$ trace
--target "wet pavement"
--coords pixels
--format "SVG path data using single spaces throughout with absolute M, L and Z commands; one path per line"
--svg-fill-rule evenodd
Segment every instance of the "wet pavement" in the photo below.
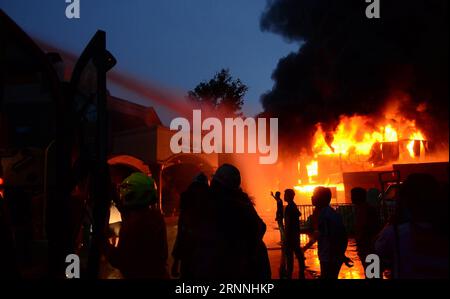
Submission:
M 280 234 L 277 226 L 269 224 L 267 227 L 267 231 L 264 240 L 268 249 L 272 272 L 272 279 L 279 279 L 279 269 L 281 257 Z M 364 279 L 364 270 L 357 254 L 355 241 L 353 239 L 349 239 L 346 255 L 348 257 L 354 262 L 354 266 L 350 268 L 344 265 L 343 265 L 339 274 L 339 279 Z M 312 247 L 305 252 L 306 263 L 306 270 L 305 275 L 307 279 L 314 279 L 319 277 L 320 273 L 320 265 L 317 253 L 317 242 Z M 307 235 L 301 234 L 301 246 L 304 246 L 309 240 Z M 298 266 L 295 260 L 293 278 L 298 278 Z
M 267 226 L 267 230 L 264 237 L 264 241 L 268 249 L 268 253 L 270 261 L 273 279 L 279 279 L 279 268 L 281 256 L 280 236 L 277 224 L 274 220 L 270 220 L 271 216 L 261 215 Z M 350 238 L 348 245 L 346 255 L 353 260 L 354 264 L 353 268 L 349 268 L 344 265 L 342 267 L 339 276 L 340 279 L 364 279 L 364 271 L 356 251 L 356 245 L 354 240 Z M 307 279 L 316 279 L 320 274 L 320 266 L 317 254 L 317 243 L 305 252 L 306 262 L 306 272 L 305 274 Z M 166 220 L 169 248 L 170 253 L 176 236 L 176 217 L 167 217 Z M 301 235 L 301 246 L 307 243 L 309 239 L 307 235 Z M 298 277 L 298 266 L 295 263 L 293 276 L 294 278 Z M 172 265 L 172 259 L 169 255 L 169 265 Z

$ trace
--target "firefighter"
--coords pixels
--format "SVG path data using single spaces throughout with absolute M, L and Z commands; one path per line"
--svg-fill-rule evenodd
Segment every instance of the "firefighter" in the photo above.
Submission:
M 142 173 L 133 173 L 122 182 L 119 188 L 120 204 L 119 208 L 122 218 L 122 226 L 119 235 L 119 240 L 117 248 L 108 243 L 107 255 L 112 265 L 120 270 L 122 274 L 125 278 L 136 279 L 164 279 L 169 278 L 167 267 L 168 250 L 166 228 L 164 219 L 159 209 L 155 207 L 157 200 L 155 184 L 153 179 Z

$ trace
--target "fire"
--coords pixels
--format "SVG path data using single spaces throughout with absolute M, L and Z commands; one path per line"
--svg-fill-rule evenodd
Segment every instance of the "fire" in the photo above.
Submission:
M 337 191 L 344 191 L 344 185 L 342 184 L 328 184 L 330 185 L 324 184 L 309 184 L 307 185 L 302 185 L 294 186 L 294 189 L 300 192 L 311 195 L 316 187 L 322 186 L 327 187 L 336 188 Z
M 312 160 L 306 167 L 307 169 L 307 173 L 309 180 L 309 182 L 312 183 L 313 181 L 313 177 L 317 177 L 318 175 L 318 163 L 316 160 Z
M 389 142 L 394 142 L 398 141 L 398 136 L 397 131 L 390 125 L 386 125 L 388 126 L 384 127 L 384 141 Z
M 325 132 L 321 123 L 316 126 L 317 128 L 313 138 L 313 151 L 315 155 L 342 155 L 347 156 L 351 154 L 355 154 L 365 156 L 369 155 L 374 144 L 378 142 L 396 142 L 402 140 L 425 140 L 424 135 L 416 127 L 414 120 L 402 119 L 396 121 L 384 119 L 380 123 L 376 123 L 370 117 L 358 115 L 352 116 L 341 116 L 339 124 L 333 132 Z
M 296 191 L 307 197 L 319 186 L 326 186 L 332 188 L 337 192 L 343 192 L 342 172 L 356 169 L 367 170 L 379 164 L 373 163 L 372 160 L 381 157 L 382 161 L 393 161 L 393 159 L 409 161 L 416 158 L 419 152 L 423 156 L 425 136 L 416 125 L 415 121 L 402 116 L 396 108 L 397 113 L 386 113 L 384 118 L 376 118 L 360 115 L 348 116 L 344 115 L 340 117 L 338 125 L 332 131 L 326 130 L 324 125 L 320 123 L 316 125 L 316 131 L 313 137 L 312 155 L 309 159 L 309 163 L 305 164 L 308 183 L 298 179 L 298 185 L 294 187 Z M 330 173 L 321 173 L 328 171 L 320 169 L 333 167 L 329 161 L 337 161 L 338 169 L 334 168 Z M 297 162 L 298 173 L 300 173 L 301 162 Z M 392 148 L 397 148 L 397 154 L 392 154 Z
M 407 149 L 410 156 L 410 157 L 415 158 L 416 155 L 414 149 L 416 139 L 417 141 L 421 141 L 425 140 L 421 132 L 416 132 L 410 136 L 410 140 L 407 145 Z M 422 143 L 421 142 L 420 147 L 421 152 L 423 148 Z
M 411 157 L 415 157 L 414 148 L 415 141 L 413 140 L 412 140 L 408 143 L 407 148 L 407 149 Z

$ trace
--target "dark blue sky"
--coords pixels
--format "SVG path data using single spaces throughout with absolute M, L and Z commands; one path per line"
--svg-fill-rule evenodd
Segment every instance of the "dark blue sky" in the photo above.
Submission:
M 239 78 L 249 86 L 243 112 L 251 116 L 262 110 L 259 100 L 260 95 L 272 87 L 271 73 L 281 57 L 298 48 L 298 44 L 290 44 L 277 35 L 260 31 L 259 18 L 266 5 L 265 0 L 81 0 L 81 18 L 77 20 L 70 20 L 65 17 L 66 0 L 0 0 L 0 7 L 32 36 L 45 40 L 59 47 L 79 54 L 98 28 L 107 31 L 108 47 L 118 60 L 116 70 L 127 72 L 141 79 L 159 83 L 167 87 L 185 91 L 192 88 L 201 81 L 211 78 L 221 68 L 230 68 L 232 75 Z M 147 105 L 153 105 L 138 95 L 118 87 L 110 85 L 111 94 Z M 166 125 L 173 115 L 160 107 L 155 106 Z

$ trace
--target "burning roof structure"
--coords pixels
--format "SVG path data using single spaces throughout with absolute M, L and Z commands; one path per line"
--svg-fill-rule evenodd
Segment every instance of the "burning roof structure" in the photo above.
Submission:
M 280 151 L 285 164 L 292 165 L 283 186 L 294 184 L 299 194 L 306 194 L 305 199 L 308 203 L 310 192 L 318 185 L 327 185 L 342 193 L 340 202 L 349 200 L 344 194 L 343 173 L 393 170 L 393 164 L 423 163 L 448 160 L 448 25 L 448 2 L 439 0 L 389 1 L 383 4 L 382 21 L 368 20 L 363 13 L 366 3 L 357 0 L 345 1 L 322 0 L 316 1 L 298 0 L 270 1 L 262 16 L 260 26 L 264 30 L 279 34 L 288 40 L 299 44 L 299 50 L 280 59 L 272 75 L 274 86 L 260 98 L 266 115 L 279 118 L 280 134 Z

